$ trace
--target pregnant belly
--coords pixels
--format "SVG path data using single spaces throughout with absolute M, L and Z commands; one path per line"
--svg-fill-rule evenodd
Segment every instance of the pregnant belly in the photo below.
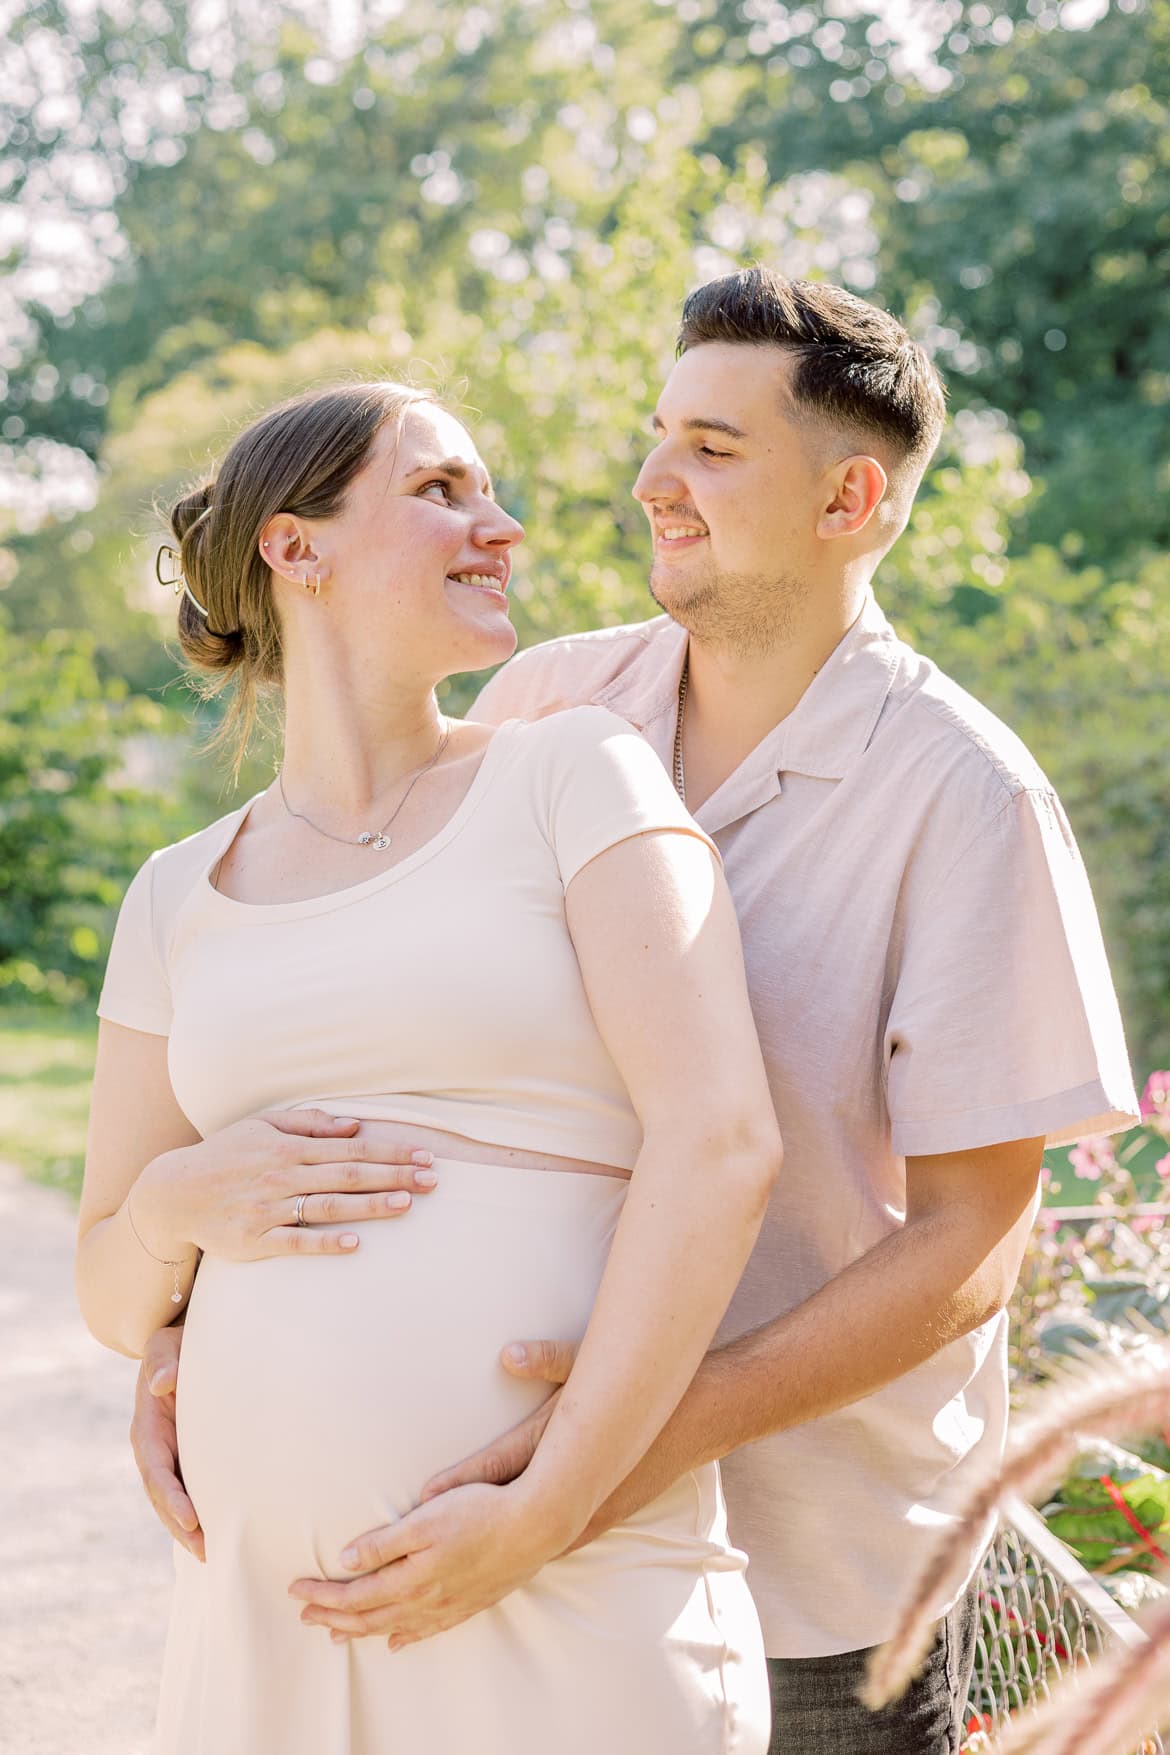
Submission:
M 511 1379 L 498 1360 L 509 1340 L 534 1337 L 579 1338 L 586 1325 L 628 1185 L 623 1178 L 445 1160 L 439 1163 L 440 1185 L 403 1220 L 360 1225 L 361 1246 L 352 1256 L 277 1258 L 248 1264 L 204 1258 L 188 1308 L 177 1395 L 178 1447 L 185 1480 L 206 1534 L 208 1561 L 274 1571 L 284 1585 L 306 1569 L 345 1577 L 337 1555 L 351 1538 L 407 1512 L 428 1476 L 474 1450 L 540 1404 L 548 1388 Z

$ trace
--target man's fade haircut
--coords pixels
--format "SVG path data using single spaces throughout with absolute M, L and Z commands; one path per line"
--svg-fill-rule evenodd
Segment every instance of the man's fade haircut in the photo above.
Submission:
M 705 343 L 778 346 L 794 357 L 788 388 L 796 417 L 809 416 L 846 432 L 881 436 L 905 460 L 910 498 L 939 441 L 946 414 L 944 382 L 930 359 L 895 317 L 840 287 L 826 283 L 789 280 L 776 271 L 757 265 L 711 281 L 693 291 L 685 300 L 676 349 L 677 356 Z

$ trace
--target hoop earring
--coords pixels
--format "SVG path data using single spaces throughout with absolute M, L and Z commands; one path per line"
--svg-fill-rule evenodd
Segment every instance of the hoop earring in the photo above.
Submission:
M 311 583 L 307 577 L 305 583 L 305 587 L 315 598 L 319 595 L 321 584 L 321 577 L 320 570 L 318 569 L 313 572 Z

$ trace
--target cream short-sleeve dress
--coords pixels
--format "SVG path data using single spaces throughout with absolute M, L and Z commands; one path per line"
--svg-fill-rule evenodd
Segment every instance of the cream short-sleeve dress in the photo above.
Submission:
M 400 1224 L 367 1224 L 355 1255 L 238 1263 L 204 1257 L 188 1307 L 177 1400 L 181 1468 L 207 1537 L 205 1566 L 179 1548 L 155 1746 L 161 1755 L 764 1755 L 769 1729 L 766 1665 L 742 1555 L 729 1544 L 717 1467 L 690 1472 L 650 1506 L 462 1625 L 391 1655 L 382 1637 L 332 1645 L 323 1629 L 304 1627 L 287 1585 L 299 1575 L 350 1576 L 337 1562 L 347 1540 L 409 1511 L 424 1480 L 517 1421 L 547 1392 L 508 1377 L 497 1358 L 517 1335 L 580 1336 L 590 1313 L 641 1139 L 636 1115 L 592 1019 L 565 920 L 564 892 L 575 873 L 604 848 L 649 829 L 699 834 L 649 747 L 613 714 L 592 706 L 497 730 L 470 789 L 446 827 L 409 858 L 342 892 L 286 904 L 245 905 L 213 889 L 209 875 L 254 801 L 147 861 L 123 901 L 98 1013 L 117 1022 L 167 1036 L 170 1074 L 178 1102 L 203 1136 L 262 1108 L 317 1105 L 335 1113 L 439 1127 L 481 1142 L 613 1165 L 614 1176 L 441 1159 L 439 1187 Z

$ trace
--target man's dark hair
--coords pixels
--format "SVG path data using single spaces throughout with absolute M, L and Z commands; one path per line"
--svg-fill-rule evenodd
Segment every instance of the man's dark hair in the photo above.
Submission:
M 757 265 L 707 283 L 691 293 L 684 304 L 677 346 L 678 356 L 705 342 L 779 346 L 795 358 L 788 389 L 797 414 L 812 415 L 838 427 L 881 435 L 898 448 L 920 475 L 937 444 L 945 418 L 945 390 L 940 376 L 926 353 L 892 315 L 839 287 L 825 283 L 788 280 L 776 271 Z

